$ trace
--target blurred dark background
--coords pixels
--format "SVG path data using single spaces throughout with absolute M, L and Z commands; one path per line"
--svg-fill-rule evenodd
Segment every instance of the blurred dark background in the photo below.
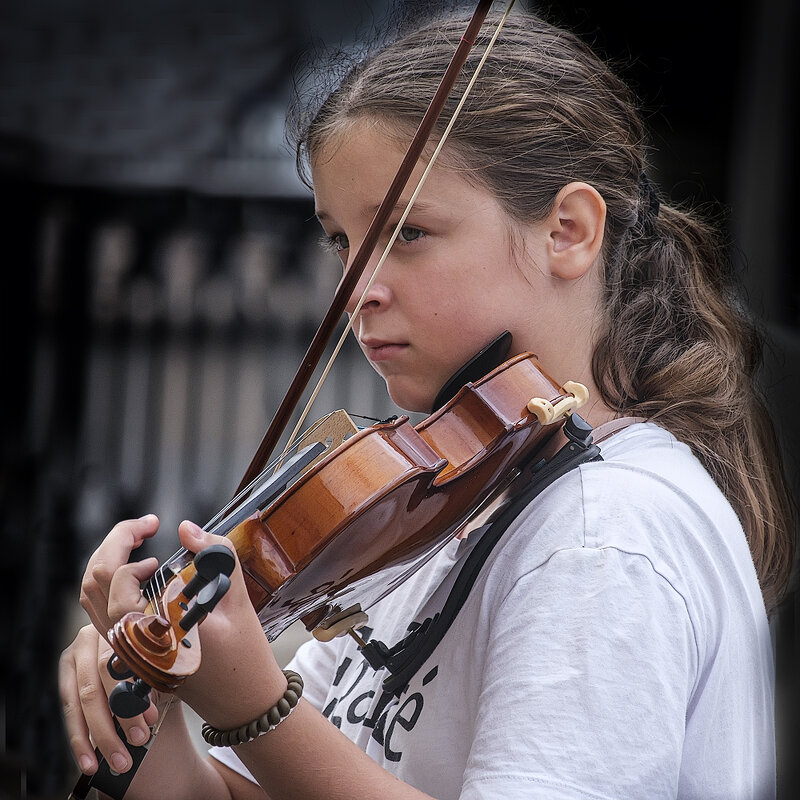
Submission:
M 294 0 L 292 4 L 253 0 L 142 0 L 112 4 L 95 0 L 5 0 L 0 8 L 0 180 L 2 184 L 3 462 L 1 475 L 3 580 L 12 601 L 2 630 L 3 738 L 0 754 L 0 797 L 60 798 L 76 773 L 63 736 L 55 679 L 58 655 L 84 621 L 77 605 L 77 582 L 89 553 L 116 520 L 153 511 L 161 517 L 164 532 L 152 552 L 162 557 L 175 549 L 174 527 L 186 516 L 203 522 L 230 496 L 281 397 L 336 284 L 338 268 L 318 247 L 311 197 L 294 175 L 293 159 L 283 146 L 283 122 L 297 59 L 310 45 L 351 45 L 379 23 L 392 0 Z M 797 487 L 798 423 L 795 408 L 800 386 L 800 276 L 794 262 L 798 207 L 798 10 L 791 0 L 636 2 L 553 2 L 542 9 L 552 19 L 575 29 L 614 63 L 640 95 L 653 133 L 654 180 L 671 200 L 692 204 L 724 225 L 751 309 L 769 337 L 762 383 L 778 420 L 792 482 Z M 774 624 L 778 670 L 779 797 L 800 797 L 797 602 L 792 593 Z M 344 363 L 317 403 L 321 412 L 338 406 L 379 417 L 392 412 L 368 366 L 347 346 Z

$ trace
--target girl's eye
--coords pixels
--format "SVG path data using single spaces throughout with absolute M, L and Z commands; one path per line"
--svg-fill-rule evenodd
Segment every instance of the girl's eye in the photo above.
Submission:
M 346 235 L 341 233 L 339 234 L 333 234 L 324 236 L 322 240 L 322 244 L 325 249 L 335 253 L 340 253 L 349 249 L 349 241 Z
M 336 234 L 331 237 L 333 245 L 336 251 L 339 252 L 349 249 L 349 240 L 347 236 L 343 234 Z
M 397 237 L 403 242 L 409 243 L 417 240 L 425 234 L 419 229 L 405 225 L 400 231 Z
M 323 237 L 322 244 L 324 248 L 336 254 L 340 254 L 350 248 L 349 239 L 344 233 L 334 233 Z M 401 243 L 412 243 L 424 236 L 424 232 L 417 228 L 409 226 L 405 226 L 399 231 L 398 238 Z

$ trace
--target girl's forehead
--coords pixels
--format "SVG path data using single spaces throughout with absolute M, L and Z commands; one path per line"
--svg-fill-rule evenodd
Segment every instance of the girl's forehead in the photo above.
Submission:
M 318 166 L 330 161 L 344 145 L 353 144 L 357 147 L 370 146 L 362 153 L 365 160 L 373 156 L 388 160 L 397 158 L 398 154 L 404 156 L 410 145 L 416 130 L 415 121 L 384 115 L 360 115 L 356 117 L 332 121 L 319 131 L 310 147 L 309 162 L 312 172 Z M 459 142 L 451 136 L 437 156 L 435 165 L 457 171 L 464 171 L 464 161 Z M 424 167 L 432 158 L 439 143 L 439 137 L 434 133 L 430 137 L 423 150 L 418 162 Z
M 347 120 L 328 126 L 318 134 L 309 155 L 309 160 L 312 171 L 331 162 L 343 150 L 349 153 L 354 148 L 360 150 L 364 160 L 382 152 L 386 158 L 396 151 L 405 151 L 410 140 L 406 141 L 385 125 L 371 118 Z
M 394 179 L 405 150 L 377 132 L 368 132 L 362 137 L 354 137 L 322 152 L 312 164 L 311 173 L 316 215 L 321 222 L 329 220 L 344 224 L 346 218 L 372 218 L 377 211 Z M 427 222 L 450 220 L 460 216 L 468 217 L 475 213 L 498 213 L 497 221 L 513 222 L 493 189 L 476 180 L 473 173 L 437 160 L 413 203 L 414 222 L 422 222 L 421 214 L 428 215 Z M 395 209 L 404 210 L 415 193 L 429 161 L 423 157 L 418 163 L 395 205 Z
M 322 150 L 312 162 L 312 180 L 320 218 L 324 217 L 326 207 L 343 203 L 352 210 L 363 205 L 366 210 L 373 213 L 392 184 L 399 166 L 406 152 L 397 142 L 378 131 L 363 130 Z M 413 207 L 419 210 L 443 203 L 447 204 L 462 200 L 468 195 L 477 203 L 479 194 L 482 205 L 490 197 L 495 200 L 494 194 L 486 187 L 469 180 L 473 176 L 438 160 L 428 173 L 429 160 L 422 156 L 401 193 L 399 204 L 404 206 L 415 192 L 421 179 L 426 178 Z

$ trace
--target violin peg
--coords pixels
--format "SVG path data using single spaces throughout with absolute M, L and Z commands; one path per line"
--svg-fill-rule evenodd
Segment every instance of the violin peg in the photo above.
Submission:
M 145 712 L 150 705 L 149 696 L 151 687 L 139 678 L 133 682 L 121 682 L 114 688 L 109 696 L 109 705 L 113 714 L 119 718 L 132 718 Z
M 573 381 L 568 381 L 564 383 L 563 388 L 575 398 L 575 403 L 574 408 L 580 408 L 587 403 L 589 394 L 587 387 L 580 383 Z
M 199 623 L 207 614 L 211 612 L 230 587 L 230 579 L 224 574 L 219 574 L 200 591 L 194 604 L 180 621 L 179 625 L 185 631 L 190 630 L 194 625 Z
M 193 562 L 198 574 L 204 577 L 208 581 L 212 580 L 218 575 L 223 574 L 229 577 L 235 566 L 235 559 L 231 550 L 223 544 L 216 544 L 208 547 L 199 552 L 195 557 Z
M 193 561 L 196 573 L 183 590 L 184 597 L 190 599 L 219 575 L 230 576 L 235 566 L 235 559 L 232 551 L 223 545 L 219 544 L 209 546 L 197 554 Z
M 549 401 L 540 397 L 534 397 L 527 404 L 526 408 L 530 413 L 535 415 L 541 425 L 548 425 L 569 416 L 575 410 L 583 406 L 588 401 L 588 390 L 584 385 L 571 381 L 564 383 L 564 390 L 569 394 L 554 405 Z
M 526 408 L 530 413 L 535 415 L 540 425 L 547 425 L 555 420 L 555 412 L 553 404 L 544 398 L 535 397 L 528 402 Z
M 106 666 L 110 676 L 116 680 L 121 681 L 133 676 L 132 670 L 114 653 L 109 659 Z

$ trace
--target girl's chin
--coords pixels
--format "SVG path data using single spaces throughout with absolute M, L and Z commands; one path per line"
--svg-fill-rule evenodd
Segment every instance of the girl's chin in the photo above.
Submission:
M 406 381 L 398 381 L 389 377 L 384 379 L 390 399 L 401 409 L 411 413 L 422 413 L 429 414 L 436 394 L 425 394 L 419 385 L 411 385 Z

